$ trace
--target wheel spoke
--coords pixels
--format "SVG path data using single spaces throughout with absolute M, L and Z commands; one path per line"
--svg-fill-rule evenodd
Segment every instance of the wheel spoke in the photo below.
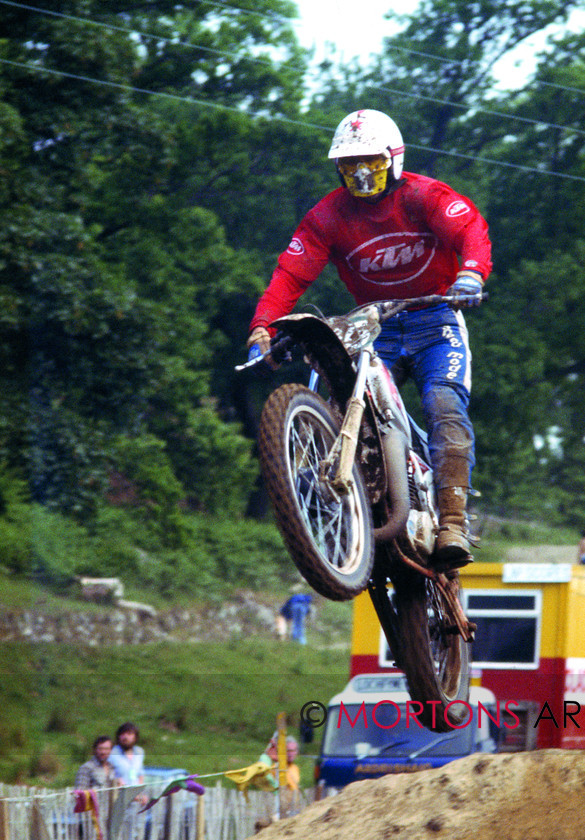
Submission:
M 457 657 L 458 638 L 448 632 L 451 624 L 450 618 L 445 609 L 441 594 L 432 583 L 427 583 L 427 596 L 429 623 L 429 630 L 431 653 L 433 659 L 438 680 L 446 694 L 449 690 L 449 682 L 452 677 L 453 669 L 453 657 Z
M 358 462 L 353 466 L 350 492 L 341 498 L 329 482 L 330 469 L 335 470 L 338 450 L 339 422 L 332 409 L 319 395 L 299 384 L 283 384 L 271 394 L 263 409 L 258 432 L 258 453 L 266 486 L 273 504 L 276 521 L 291 557 L 302 575 L 316 591 L 333 600 L 348 600 L 364 590 L 370 577 L 374 560 L 373 524 L 368 492 Z
M 299 411 L 292 419 L 288 438 L 290 467 L 297 501 L 305 523 L 319 551 L 330 565 L 342 573 L 350 572 L 354 557 L 358 555 L 360 543 L 358 539 L 359 530 L 356 503 L 352 495 L 341 500 L 334 498 L 329 489 L 320 479 L 321 464 L 327 457 L 335 439 L 331 430 L 322 425 L 312 413 Z

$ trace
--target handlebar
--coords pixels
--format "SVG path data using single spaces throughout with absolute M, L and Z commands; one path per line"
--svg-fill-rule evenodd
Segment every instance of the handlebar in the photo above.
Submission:
M 484 292 L 476 295 L 443 295 L 435 294 L 406 299 L 375 302 L 360 306 L 348 313 L 350 315 L 367 307 L 374 307 L 377 311 L 381 323 L 408 308 L 414 306 L 421 307 L 437 305 L 441 303 L 446 303 L 459 306 L 469 303 L 475 305 L 488 298 L 488 294 Z M 293 342 L 289 335 L 278 335 L 272 339 L 270 350 L 243 364 L 236 366 L 235 370 L 239 372 L 249 369 L 261 363 L 269 356 L 278 364 L 286 360 Z
M 241 365 L 237 365 L 234 369 L 238 372 L 251 368 L 263 362 L 269 355 L 278 364 L 280 364 L 288 359 L 289 351 L 293 343 L 291 336 L 285 335 L 280 337 L 277 335 L 271 342 L 270 350 Z
M 483 293 L 474 295 L 442 295 L 436 294 L 398 300 L 391 300 L 370 304 L 376 307 L 378 311 L 380 322 L 384 321 L 404 310 L 413 306 L 422 307 L 437 305 L 441 303 L 446 303 L 460 307 L 466 304 L 475 305 L 488 298 L 488 293 L 484 292 Z

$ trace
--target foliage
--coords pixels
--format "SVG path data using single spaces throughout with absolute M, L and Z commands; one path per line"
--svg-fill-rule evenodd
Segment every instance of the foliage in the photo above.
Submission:
M 264 0 L 232 6 L 92 0 L 50 3 L 43 0 L 35 7 L 6 6 L 0 21 L 0 326 L 0 456 L 10 481 L 26 481 L 28 498 L 0 512 L 8 568 L 68 580 L 72 568 L 31 547 L 30 521 L 65 514 L 90 535 L 100 534 L 113 475 L 131 486 L 132 507 L 121 517 L 145 531 L 98 561 L 101 568 L 136 562 L 133 545 L 158 557 L 140 572 L 167 592 L 177 579 L 188 589 L 192 562 L 206 575 L 209 559 L 193 543 L 191 512 L 237 518 L 253 507 L 258 480 L 252 437 L 266 385 L 251 385 L 233 374 L 234 362 L 244 359 L 247 324 L 276 259 L 304 212 L 337 183 L 326 154 L 332 128 L 347 111 L 366 105 L 390 112 L 406 136 L 407 168 L 436 175 L 475 200 L 490 222 L 495 260 L 488 305 L 469 317 L 475 361 L 472 413 L 477 435 L 475 483 L 492 504 L 577 525 L 585 516 L 580 474 L 583 460 L 583 346 L 576 324 L 583 320 L 583 248 L 580 222 L 585 201 L 583 32 L 559 35 L 537 59 L 536 82 L 501 94 L 493 87 L 494 63 L 531 35 L 565 19 L 576 3 L 556 0 L 468 3 L 459 0 L 424 0 L 368 68 L 323 62 L 307 95 L 307 58 L 296 42 L 289 19 L 296 12 L 289 0 Z M 333 313 L 352 305 L 331 270 L 303 298 Z M 562 453 L 550 445 L 552 428 L 563 439 Z M 57 527 L 63 546 L 73 537 Z
M 512 3 L 492 2 L 468 4 L 459 0 L 425 0 L 411 17 L 403 17 L 401 33 L 386 40 L 383 54 L 359 77 L 348 73 L 331 89 L 316 94 L 321 119 L 334 120 L 355 107 L 374 107 L 389 112 L 401 126 L 406 146 L 406 168 L 439 177 L 473 199 L 488 219 L 493 244 L 494 272 L 488 282 L 489 299 L 480 312 L 469 313 L 468 320 L 474 360 L 474 380 L 471 409 L 477 440 L 477 462 L 473 482 L 483 495 L 483 505 L 530 515 L 537 512 L 551 521 L 584 522 L 585 514 L 579 484 L 575 484 L 584 436 L 581 408 L 583 354 L 578 327 L 585 284 L 583 269 L 580 220 L 585 199 L 585 136 L 582 131 L 585 81 L 585 69 L 581 57 L 583 32 L 559 37 L 537 58 L 536 79 L 518 91 L 498 93 L 492 82 L 496 61 L 550 21 L 563 21 L 573 5 L 551 0 Z M 561 456 L 547 447 L 553 429 L 568 443 Z
M 3 547 L 2 569 L 44 584 L 56 592 L 69 592 L 77 575 L 120 577 L 125 586 L 149 591 L 150 596 L 161 600 L 179 597 L 223 597 L 234 587 L 277 588 L 289 585 L 297 579 L 297 573 L 285 550 L 274 525 L 239 518 L 212 517 L 208 514 L 180 512 L 170 502 L 173 492 L 178 493 L 178 486 L 159 448 L 152 452 L 153 441 L 142 441 L 137 461 L 141 459 L 145 467 L 145 476 L 139 486 L 151 491 L 143 504 L 139 501 L 129 508 L 118 508 L 105 504 L 99 506 L 90 526 L 80 525 L 69 517 L 37 504 L 32 505 L 8 498 L 13 485 L 3 476 L 0 489 L 5 506 L 0 519 L 0 541 Z
M 168 14 L 149 23 L 139 5 L 92 3 L 53 9 L 56 15 L 11 7 L 0 25 L 12 38 L 1 44 L 4 58 L 17 63 L 1 71 L 6 103 L 0 110 L 3 232 L 0 236 L 0 296 L 2 300 L 1 379 L 8 398 L 0 433 L 0 449 L 9 465 L 27 474 L 33 500 L 89 523 L 107 487 L 109 471 L 124 469 L 139 483 L 140 498 L 150 497 L 149 515 L 167 535 L 176 529 L 178 495 L 197 498 L 197 507 L 213 509 L 224 486 L 224 511 L 242 510 L 256 471 L 239 431 L 210 408 L 209 395 L 214 354 L 225 357 L 233 340 L 244 343 L 245 321 L 226 335 L 220 317 L 232 300 L 259 293 L 253 262 L 230 248 L 214 213 L 193 205 L 192 181 L 181 191 L 190 159 L 170 127 L 176 116 L 124 93 L 142 73 L 155 90 L 172 87 L 187 95 L 196 63 L 213 90 L 212 77 L 238 41 L 231 105 L 242 96 L 248 52 L 258 41 L 287 40 L 294 55 L 300 57 L 281 23 L 260 24 L 243 40 L 239 18 L 215 31 L 211 10 L 181 11 L 169 5 Z M 276 90 L 294 83 L 267 58 L 263 73 L 255 75 L 256 94 L 273 97 L 273 106 L 291 114 L 290 95 Z M 177 35 L 205 38 L 205 55 L 172 44 Z M 150 33 L 139 46 L 115 14 L 128 12 L 126 22 Z M 155 501 L 152 484 L 164 450 L 166 460 Z M 150 472 L 141 459 L 147 446 L 153 457 Z

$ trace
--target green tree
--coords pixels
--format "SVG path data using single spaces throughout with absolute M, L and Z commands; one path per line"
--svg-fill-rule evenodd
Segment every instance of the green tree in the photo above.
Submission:
M 245 14 L 201 4 L 190 11 L 169 3 L 42 2 L 34 10 L 8 6 L 0 22 L 0 79 L 5 101 L 0 112 L 3 232 L 0 238 L 0 292 L 4 301 L 1 379 L 14 387 L 0 430 L 2 448 L 10 463 L 28 472 L 34 499 L 82 517 L 90 515 L 104 488 L 107 472 L 121 456 L 120 435 L 127 439 L 124 461 L 134 452 L 136 480 L 148 483 L 139 463 L 142 451 L 158 452 L 153 434 L 176 481 L 203 507 L 212 507 L 215 496 L 228 509 L 240 508 L 254 474 L 248 444 L 213 410 L 209 397 L 215 354 L 228 354 L 232 336 L 221 328 L 221 316 L 232 300 L 259 293 L 254 259 L 230 248 L 214 213 L 198 208 L 197 192 L 184 187 L 201 146 L 210 160 L 215 140 L 227 126 L 199 120 L 200 114 L 224 116 L 241 125 L 247 119 L 236 111 L 245 106 L 262 107 L 266 114 L 294 114 L 301 70 L 280 70 L 281 63 L 302 57 L 286 24 L 269 13 L 291 11 L 290 4 L 267 0 Z M 195 148 L 180 143 L 180 128 L 199 121 Z M 210 170 L 204 163 L 201 178 L 189 184 L 204 192 Z M 223 492 L 230 471 L 231 492 Z
M 423 0 L 411 16 L 401 18 L 404 26 L 399 35 L 386 39 L 383 54 L 368 75 L 366 93 L 385 110 L 394 115 L 411 142 L 410 164 L 437 178 L 469 166 L 471 161 L 456 157 L 450 161 L 443 153 L 452 150 L 461 155 L 477 155 L 495 135 L 500 138 L 508 132 L 509 123 L 500 119 L 502 101 L 493 95 L 493 69 L 499 60 L 536 32 L 544 30 L 549 24 L 563 22 L 578 3 L 574 0 L 568 3 L 552 0 L 466 2 L 462 0 Z

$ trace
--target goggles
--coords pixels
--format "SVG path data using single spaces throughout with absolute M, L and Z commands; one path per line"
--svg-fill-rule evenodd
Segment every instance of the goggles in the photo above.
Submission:
M 391 165 L 391 159 L 382 154 L 374 156 L 365 156 L 361 158 L 340 158 L 337 162 L 338 171 L 342 177 L 349 192 L 355 197 L 368 197 L 376 195 L 384 191 L 387 183 L 388 170 Z

